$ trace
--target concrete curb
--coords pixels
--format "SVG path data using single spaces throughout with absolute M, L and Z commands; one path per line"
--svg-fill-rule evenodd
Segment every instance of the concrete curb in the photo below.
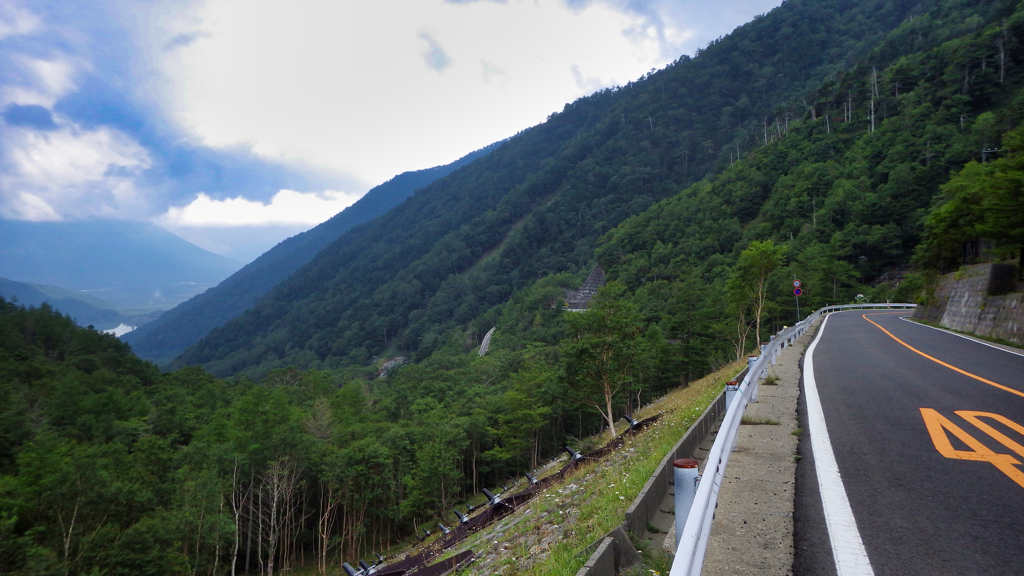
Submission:
M 595 544 L 598 544 L 597 549 L 590 557 L 584 566 L 577 572 L 577 576 L 597 576 L 614 575 L 616 574 L 614 558 L 614 539 L 610 537 L 604 537 Z
M 679 441 L 666 455 L 625 513 L 625 522 L 589 546 L 583 553 L 592 553 L 584 566 L 577 572 L 577 576 L 614 576 L 623 570 L 640 562 L 642 558 L 626 532 L 645 538 L 648 524 L 655 514 L 666 495 L 673 476 L 672 462 L 677 459 L 691 457 L 721 418 L 726 409 L 724 392 L 717 397 L 691 426 Z M 741 379 L 747 371 L 745 367 L 736 378 Z
M 583 553 L 592 552 L 586 564 L 577 572 L 577 576 L 615 576 L 627 568 L 641 562 L 642 558 L 621 525 L 612 530 L 604 537 L 600 539 L 587 548 Z
M 657 511 L 668 490 L 669 484 L 673 476 L 671 462 L 679 458 L 689 458 L 725 412 L 725 398 L 724 393 L 718 396 L 691 427 L 687 431 L 671 451 L 667 453 L 646 484 L 625 513 L 625 528 L 641 538 L 646 536 L 648 523 Z

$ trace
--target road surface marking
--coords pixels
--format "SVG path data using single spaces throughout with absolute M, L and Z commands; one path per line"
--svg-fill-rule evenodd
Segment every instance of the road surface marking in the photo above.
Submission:
M 921 414 L 934 446 L 942 456 L 952 459 L 989 462 L 1019 485 L 1024 488 L 1024 472 L 1016 468 L 1021 462 L 1009 454 L 999 454 L 995 452 L 935 410 L 928 408 L 920 408 Z M 978 419 L 981 417 L 993 418 L 1023 434 L 1024 427 L 997 414 L 968 411 L 956 411 L 955 413 L 967 420 L 998 441 L 1019 454 L 1024 455 L 1023 447 Z M 953 447 L 946 433 L 947 430 L 968 446 L 971 450 L 958 450 Z
M 971 373 L 935 358 L 917 349 L 903 341 L 881 326 L 868 318 L 868 314 L 863 314 L 862 318 L 869 322 L 881 330 L 893 339 L 910 350 L 932 361 L 959 373 L 984 383 L 1019 396 L 1024 397 L 1024 392 L 1019 391 L 984 378 Z
M 873 571 L 854 517 L 830 441 L 814 375 L 813 353 L 823 333 L 830 316 L 826 316 L 820 327 L 817 335 L 808 349 L 805 357 L 804 376 L 805 391 L 807 396 L 808 424 L 816 473 L 832 550 L 838 576 L 873 576 Z
M 1021 353 L 998 346 L 975 337 L 959 333 L 952 330 L 933 326 L 916 321 L 907 316 L 901 316 L 900 320 L 919 326 L 924 327 L 959 337 L 963 339 L 1014 355 L 1024 357 L 1024 353 Z
M 1024 435 L 1024 427 L 1001 415 L 990 413 L 974 411 L 961 411 L 955 411 L 955 413 L 973 424 L 984 432 L 1021 456 L 1024 456 L 1024 447 L 1019 444 L 980 420 L 983 417 L 991 418 L 1018 432 L 1019 434 Z

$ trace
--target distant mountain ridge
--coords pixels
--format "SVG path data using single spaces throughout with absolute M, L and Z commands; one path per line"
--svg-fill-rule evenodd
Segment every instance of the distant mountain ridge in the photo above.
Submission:
M 169 308 L 216 284 L 241 267 L 240 262 L 206 251 L 155 225 L 144 222 L 101 220 L 58 222 L 32 222 L 0 219 L 0 276 L 20 282 L 51 285 L 95 295 L 119 310 L 145 312 Z
M 447 165 L 422 170 L 405 172 L 370 190 L 358 201 L 322 224 L 287 239 L 242 268 L 218 285 L 164 313 L 160 318 L 122 337 L 139 357 L 159 363 L 172 359 L 214 329 L 241 314 L 279 283 L 312 258 L 323 248 L 336 240 L 349 229 L 383 214 L 403 201 L 415 191 L 487 154 L 501 143 L 495 143 L 465 156 Z
M 381 354 L 410 354 L 416 362 L 449 342 L 453 328 L 463 328 L 468 339 L 491 328 L 486 314 L 516 291 L 549 274 L 581 272 L 594 266 L 598 239 L 631 216 L 705 178 L 713 177 L 787 127 L 789 119 L 805 113 L 804 98 L 875 48 L 902 23 L 941 4 L 927 1 L 791 0 L 699 51 L 623 87 L 603 90 L 572 103 L 540 125 L 522 131 L 480 162 L 432 183 L 387 215 L 350 231 L 273 290 L 244 315 L 213 331 L 170 366 L 201 365 L 217 375 L 246 373 L 258 376 L 286 366 L 327 369 L 362 364 Z M 987 17 L 1001 7 L 982 2 Z M 895 52 L 911 51 L 911 44 L 889 47 Z
M 0 294 L 9 302 L 14 302 L 25 307 L 38 307 L 44 303 L 49 303 L 53 308 L 75 320 L 77 325 L 84 326 L 92 325 L 100 330 L 114 328 L 125 320 L 123 315 L 99 300 L 86 295 L 82 297 L 54 296 L 43 291 L 39 285 L 33 285 L 4 278 L 0 278 Z

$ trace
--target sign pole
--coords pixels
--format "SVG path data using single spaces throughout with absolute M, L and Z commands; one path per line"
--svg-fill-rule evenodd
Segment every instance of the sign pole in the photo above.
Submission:
M 801 283 L 799 280 L 794 277 L 793 285 L 794 287 L 794 292 L 796 303 L 797 319 L 797 323 L 801 322 L 800 321 L 799 296 L 802 294 Z

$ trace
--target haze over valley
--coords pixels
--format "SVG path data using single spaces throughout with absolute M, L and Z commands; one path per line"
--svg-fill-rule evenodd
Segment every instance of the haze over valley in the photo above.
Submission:
M 1024 4 L 1009 0 L 806 0 L 700 3 L 612 0 L 356 2 L 158 2 L 0 3 L 0 356 L 0 574 L 340 574 L 344 563 L 380 562 L 396 576 L 437 575 L 460 563 L 465 573 L 574 574 L 654 473 L 659 453 L 639 463 L 633 433 L 671 445 L 772 335 L 829 304 L 913 302 L 939 309 L 961 279 L 1010 308 L 1024 289 Z M 641 571 L 662 572 L 668 560 L 653 552 Z M 528 513 L 536 529 L 513 528 Z M 633 416 L 663 411 L 640 426 Z

